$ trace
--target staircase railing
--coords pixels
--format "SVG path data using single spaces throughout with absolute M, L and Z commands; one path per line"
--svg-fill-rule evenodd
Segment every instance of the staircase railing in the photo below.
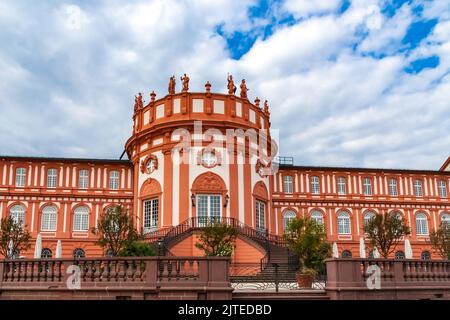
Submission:
M 229 217 L 191 217 L 176 226 L 172 227 L 168 230 L 164 230 L 163 242 L 161 246 L 165 253 L 170 253 L 168 249 L 175 240 L 181 235 L 194 229 L 199 229 L 215 223 L 225 224 L 237 229 L 240 234 L 249 238 L 257 242 L 264 248 L 266 252 L 265 256 L 260 260 L 261 271 L 266 267 L 270 260 L 270 244 L 283 247 L 287 247 L 283 237 L 268 233 L 268 229 L 256 229 L 245 224 L 237 219 Z

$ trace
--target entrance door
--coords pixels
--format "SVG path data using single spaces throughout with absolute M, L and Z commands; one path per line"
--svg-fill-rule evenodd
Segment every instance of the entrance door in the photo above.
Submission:
M 215 220 L 220 221 L 221 213 L 221 195 L 213 194 L 198 194 L 197 197 L 197 215 L 198 223 L 201 227 L 207 224 L 207 223 Z

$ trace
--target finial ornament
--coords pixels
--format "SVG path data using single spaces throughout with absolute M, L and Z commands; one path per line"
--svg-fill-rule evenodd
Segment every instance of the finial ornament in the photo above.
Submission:
M 186 74 L 185 72 L 183 77 L 181 77 L 182 83 L 182 92 L 187 92 L 189 89 L 189 81 L 190 79 Z
M 205 85 L 206 92 L 209 93 L 210 93 L 211 87 L 211 85 L 209 81 L 207 81 Z
M 150 95 L 152 103 L 153 102 L 155 101 L 156 94 L 153 90 Z
M 228 74 L 227 78 L 228 82 L 227 86 L 228 90 L 228 94 L 231 94 L 229 95 L 235 94 L 236 90 L 236 85 L 235 87 L 232 75 Z
M 249 89 L 247 88 L 246 84 L 245 79 L 242 79 L 240 86 L 241 91 L 240 93 L 240 97 L 244 99 L 247 99 L 247 93 Z
M 255 97 L 257 98 L 254 100 L 256 107 L 258 107 L 259 109 L 260 101 L 259 97 Z
M 173 75 L 174 76 L 170 77 L 168 88 L 168 93 L 171 94 L 175 94 L 175 90 L 176 84 L 175 76 Z

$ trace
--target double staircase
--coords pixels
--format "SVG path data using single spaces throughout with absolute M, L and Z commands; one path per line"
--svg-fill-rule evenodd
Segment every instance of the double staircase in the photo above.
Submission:
M 275 272 L 280 276 L 295 279 L 295 270 L 298 268 L 296 256 L 289 251 L 283 237 L 268 233 L 268 229 L 256 229 L 245 224 L 234 218 L 226 217 L 192 217 L 173 227 L 153 232 L 146 235 L 146 239 L 150 242 L 154 244 L 159 255 L 171 256 L 170 248 L 190 235 L 195 231 L 215 223 L 231 226 L 237 230 L 240 236 L 244 237 L 257 244 L 265 250 L 266 254 L 260 261 L 259 271 L 258 276 L 264 277 L 269 276 L 273 276 Z

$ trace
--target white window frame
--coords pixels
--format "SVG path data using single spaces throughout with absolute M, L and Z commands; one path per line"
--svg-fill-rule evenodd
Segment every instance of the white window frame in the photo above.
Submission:
M 338 234 L 343 235 L 350 235 L 351 233 L 351 223 L 350 214 L 347 212 L 340 212 L 338 215 L 337 223 L 338 227 Z
M 338 188 L 338 194 L 341 195 L 345 195 L 346 193 L 346 178 L 342 176 L 340 176 L 339 175 L 337 184 Z
M 293 177 L 290 175 L 285 175 L 284 178 L 284 192 L 290 194 L 294 193 L 293 192 Z
M 41 222 L 41 231 L 56 231 L 57 227 L 57 222 L 58 208 L 53 205 L 49 205 L 44 207 L 42 211 Z
M 318 176 L 311 176 L 311 193 L 314 194 L 320 194 L 320 180 Z
M 283 214 L 283 231 L 286 231 L 287 228 L 290 221 L 291 221 L 296 217 L 296 213 L 294 211 L 290 210 L 286 210 Z
M 440 220 L 441 225 L 447 224 L 445 225 L 450 226 L 450 213 L 445 212 L 443 213 L 442 214 Z
M 423 181 L 420 179 L 415 179 L 414 182 L 414 195 L 417 197 L 423 197 Z
M 426 213 L 420 212 L 418 213 L 417 213 L 415 218 L 416 224 L 416 234 L 420 236 L 429 234 L 428 225 L 428 221 Z
M 56 188 L 57 186 L 57 169 L 53 168 L 49 168 L 47 171 L 47 188 Z
M 447 185 L 446 181 L 442 180 L 439 180 L 439 187 L 438 185 L 439 191 L 439 196 L 442 198 L 447 198 Z
M 81 189 L 87 189 L 89 186 L 89 170 L 85 169 L 80 169 L 78 172 L 78 188 Z
M 265 227 L 266 205 L 265 201 L 257 200 L 256 200 L 256 204 L 255 209 L 256 209 L 255 220 L 255 227 L 257 231 L 261 232 L 265 232 L 266 228 Z
M 144 221 L 143 227 L 144 229 L 144 233 L 145 233 L 157 230 L 158 226 L 159 214 L 159 197 L 154 197 L 156 198 L 147 199 L 143 201 Z
M 219 222 L 222 215 L 222 194 L 196 194 L 196 204 L 197 210 L 196 208 L 197 219 L 198 219 L 197 223 L 204 225 L 212 219 L 219 219 Z
M 310 214 L 310 215 L 311 220 L 315 220 L 318 225 L 324 225 L 324 217 L 322 212 L 318 210 L 312 210 Z
M 363 182 L 364 195 L 367 196 L 371 196 L 373 195 L 372 188 L 372 179 L 369 177 L 364 177 Z
M 73 231 L 81 232 L 85 232 L 89 230 L 89 208 L 85 206 L 79 206 L 75 208 L 74 212 L 73 227 Z
M 18 167 L 15 171 L 15 187 L 25 187 L 26 175 L 26 168 L 22 167 Z
M 25 224 L 25 212 L 26 210 L 24 206 L 19 204 L 16 204 L 11 207 L 9 211 L 10 212 L 10 216 L 15 222 L 16 223 L 21 225 L 22 227 L 23 228 Z
M 364 214 L 364 226 L 367 226 L 369 221 L 375 217 L 375 212 L 371 211 L 366 211 Z
M 389 195 L 394 197 L 398 196 L 398 195 L 397 178 L 390 178 L 389 181 Z
M 109 189 L 112 190 L 118 190 L 119 188 L 119 178 L 120 174 L 118 170 L 111 170 L 109 173 Z

